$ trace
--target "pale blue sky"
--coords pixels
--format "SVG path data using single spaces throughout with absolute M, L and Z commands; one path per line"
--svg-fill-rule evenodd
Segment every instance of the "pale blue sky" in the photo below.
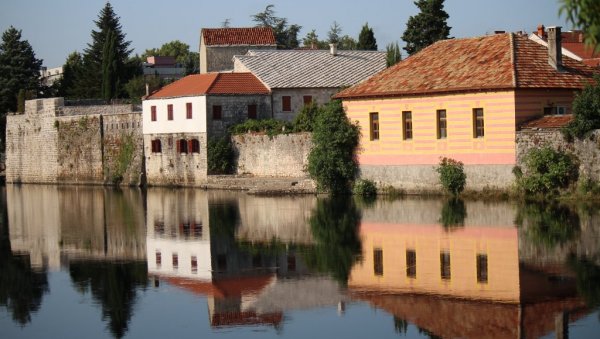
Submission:
M 277 16 L 288 18 L 289 22 L 303 26 L 298 38 L 304 37 L 309 30 L 316 29 L 320 38 L 325 38 L 332 22 L 336 20 L 343 27 L 343 33 L 356 37 L 365 21 L 373 28 L 380 49 L 384 49 L 387 43 L 397 41 L 404 45 L 400 38 L 405 29 L 408 17 L 417 13 L 417 9 L 412 0 L 370 0 L 366 1 L 346 0 L 239 0 L 235 1 L 175 0 L 166 1 L 140 0 L 111 0 L 112 4 L 135 53 L 142 53 L 146 48 L 158 47 L 166 42 L 177 39 L 189 44 L 194 51 L 198 50 L 200 28 L 206 27 L 218 27 L 228 17 L 232 27 L 253 26 L 250 15 L 263 11 L 267 4 L 274 4 Z M 31 43 L 38 58 L 44 59 L 44 66 L 53 67 L 62 65 L 70 52 L 83 50 L 91 40 L 90 33 L 95 26 L 94 21 L 107 0 L 0 0 L 0 31 L 4 31 L 11 25 L 23 31 L 23 37 Z M 567 29 L 573 28 L 558 16 L 559 0 L 445 0 L 445 8 L 450 16 L 451 36 L 459 38 L 476 36 L 499 30 L 532 32 L 540 22 L 547 26 L 560 25 Z

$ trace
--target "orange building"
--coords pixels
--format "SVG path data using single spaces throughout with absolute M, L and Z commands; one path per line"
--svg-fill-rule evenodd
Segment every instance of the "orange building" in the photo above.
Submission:
M 595 69 L 561 55 L 560 39 L 551 38 L 560 35 L 560 27 L 549 29 L 549 49 L 525 38 L 511 33 L 464 39 L 451 39 L 437 42 L 397 64 L 360 83 L 337 94 L 335 98 L 342 99 L 348 117 L 360 124 L 362 133 L 358 158 L 362 176 L 380 183 L 413 190 L 434 188 L 438 181 L 434 166 L 438 164 L 441 157 L 449 157 L 464 162 L 467 175 L 467 187 L 477 189 L 488 187 L 507 188 L 513 181 L 512 169 L 516 163 L 516 131 L 521 123 L 548 115 L 571 115 L 571 104 L 575 93 L 592 81 Z

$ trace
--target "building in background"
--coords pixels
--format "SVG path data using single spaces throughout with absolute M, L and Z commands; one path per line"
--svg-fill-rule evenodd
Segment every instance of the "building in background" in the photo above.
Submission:
M 186 71 L 184 66 L 180 64 L 176 61 L 175 57 L 169 56 L 151 56 L 147 57 L 147 61 L 142 64 L 143 72 L 144 76 L 156 76 L 163 80 L 170 81 L 177 80 L 185 76 Z
M 587 46 L 584 41 L 584 32 L 580 30 L 573 30 L 571 31 L 561 32 L 562 54 L 582 62 L 587 65 L 593 67 L 600 67 L 600 51 L 595 51 L 593 47 Z M 548 34 L 545 25 L 538 25 L 537 30 L 529 35 L 530 39 L 544 46 L 548 46 Z
M 40 70 L 40 76 L 41 84 L 45 86 L 52 86 L 54 82 L 62 78 L 63 74 L 63 68 L 61 65 L 60 67 L 56 67 L 48 69 L 47 67 L 42 67 Z

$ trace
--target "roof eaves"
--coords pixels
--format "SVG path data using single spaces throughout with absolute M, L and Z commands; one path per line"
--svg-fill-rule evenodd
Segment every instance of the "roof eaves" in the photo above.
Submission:
M 355 100 L 368 99 L 400 97 L 430 96 L 438 94 L 456 94 L 468 92 L 477 92 L 500 91 L 504 91 L 515 90 L 515 87 L 497 86 L 490 86 L 483 88 L 482 87 L 476 88 L 459 88 L 443 90 L 423 91 L 419 91 L 393 92 L 360 94 L 352 95 L 353 94 L 346 95 L 339 93 L 333 96 L 334 99 L 340 99 Z

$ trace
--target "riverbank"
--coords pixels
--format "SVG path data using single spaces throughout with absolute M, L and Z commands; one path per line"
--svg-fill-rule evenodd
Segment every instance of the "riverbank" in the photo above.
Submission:
M 314 181 L 306 177 L 272 177 L 260 176 L 238 175 L 212 175 L 208 177 L 208 182 L 203 188 L 209 189 L 232 190 L 246 191 L 251 194 L 315 194 L 317 191 Z

